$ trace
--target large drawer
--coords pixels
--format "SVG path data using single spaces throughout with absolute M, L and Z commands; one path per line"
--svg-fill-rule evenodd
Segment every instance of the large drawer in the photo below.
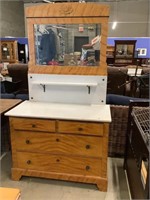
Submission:
M 55 132 L 56 130 L 56 125 L 55 120 L 38 119 L 22 118 L 10 118 L 10 122 L 12 127 L 16 130 L 21 130 L 34 131 L 51 132 Z
M 99 123 L 86 122 L 82 122 L 66 121 L 58 121 L 58 132 L 63 133 L 81 134 L 88 135 L 94 135 L 103 136 L 103 124 Z
M 101 171 L 102 166 L 101 159 L 94 159 L 81 157 L 65 156 L 57 155 L 41 154 L 17 152 L 18 168 L 28 169 L 33 170 L 43 171 L 59 173 L 75 174 L 84 175 L 101 176 L 102 170 Z
M 15 141 L 16 145 L 16 149 L 19 151 L 41 152 L 57 153 L 79 155 L 97 157 L 102 157 L 103 142 L 102 137 L 82 136 L 58 134 L 40 133 L 20 131 L 15 131 L 14 134 Z

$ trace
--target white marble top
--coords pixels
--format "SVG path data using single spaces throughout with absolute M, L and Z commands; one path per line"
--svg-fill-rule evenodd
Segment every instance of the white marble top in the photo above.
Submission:
M 7 116 L 20 117 L 40 118 L 47 119 L 55 119 L 74 120 L 88 121 L 105 122 L 111 122 L 110 106 L 108 105 L 88 105 L 68 104 L 63 104 L 53 103 L 39 102 L 25 101 L 4 114 Z

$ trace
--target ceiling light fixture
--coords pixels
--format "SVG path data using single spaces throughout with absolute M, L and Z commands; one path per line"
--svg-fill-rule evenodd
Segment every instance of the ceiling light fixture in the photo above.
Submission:
M 115 29 L 117 25 L 117 21 L 114 21 L 112 27 L 113 31 Z
M 118 4 L 117 0 L 116 1 L 114 5 L 114 9 L 113 20 L 112 28 L 113 30 L 116 29 L 117 24 L 118 22 L 117 23 L 118 19 L 117 21 L 118 17 Z
M 79 0 L 79 3 L 85 3 L 85 0 Z
M 48 0 L 43 0 L 43 2 L 48 3 L 55 3 Z

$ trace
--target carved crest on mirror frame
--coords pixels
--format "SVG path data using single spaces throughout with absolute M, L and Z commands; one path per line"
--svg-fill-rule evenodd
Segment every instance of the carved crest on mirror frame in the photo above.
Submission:
M 62 5 L 61 9 L 60 10 L 60 14 L 63 15 L 68 15 L 72 14 L 73 10 L 72 5 Z

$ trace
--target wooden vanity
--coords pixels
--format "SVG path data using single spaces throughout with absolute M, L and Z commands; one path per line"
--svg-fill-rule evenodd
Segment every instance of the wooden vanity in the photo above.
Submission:
M 74 105 L 61 105 L 45 103 L 36 103 L 25 101 L 7 113 L 10 118 L 12 152 L 13 163 L 12 170 L 12 180 L 19 180 L 23 176 L 31 176 L 65 180 L 98 184 L 98 188 L 103 191 L 107 191 L 107 165 L 108 131 L 109 122 L 111 121 L 109 105 L 88 106 Z M 65 111 L 70 114 L 65 115 Z M 82 114 L 78 113 L 79 109 Z M 42 106 L 43 110 L 40 110 Z
M 26 11 L 28 30 L 30 57 L 28 79 L 29 77 L 29 100 L 22 103 L 5 114 L 10 117 L 12 154 L 12 180 L 18 180 L 23 176 L 29 176 L 65 180 L 79 182 L 96 184 L 101 191 L 107 191 L 107 175 L 108 135 L 109 123 L 111 122 L 110 107 L 106 103 L 107 68 L 106 63 L 106 53 L 109 9 L 108 6 L 89 3 L 58 3 L 29 7 Z M 99 43 L 101 52 L 97 61 L 96 53 L 93 48 L 84 59 L 80 58 L 77 65 L 73 66 L 66 63 L 65 57 L 75 59 L 74 62 L 67 63 L 76 63 L 76 55 L 67 51 L 63 55 L 63 51 L 57 56 L 55 55 L 54 59 L 48 61 L 41 56 L 40 45 L 41 40 L 47 37 L 49 33 L 56 30 L 63 36 L 66 44 L 65 48 L 72 49 L 72 43 L 74 39 L 70 37 L 69 33 L 76 33 L 78 37 L 84 34 L 78 31 L 82 23 L 85 31 L 89 38 L 95 36 L 99 32 L 101 35 Z M 42 26 L 45 30 L 44 37 L 39 30 Z M 69 38 L 65 40 L 66 36 Z

